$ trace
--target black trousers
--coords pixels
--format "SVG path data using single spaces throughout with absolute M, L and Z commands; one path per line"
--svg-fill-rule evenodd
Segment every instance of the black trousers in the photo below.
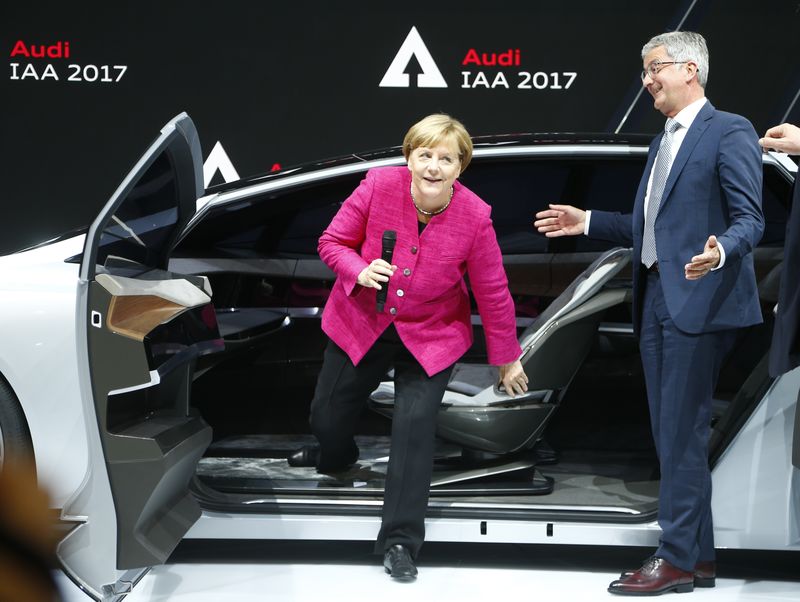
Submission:
M 452 366 L 430 377 L 401 342 L 394 327 L 390 326 L 356 367 L 344 351 L 331 341 L 325 351 L 323 364 L 312 403 L 310 421 L 312 431 L 320 443 L 320 461 L 317 470 L 324 472 L 339 469 L 357 461 L 359 451 L 354 440 L 356 424 L 370 393 L 374 390 L 393 366 L 395 374 L 395 408 L 392 422 L 390 454 L 385 485 L 382 521 L 374 552 L 381 554 L 392 545 L 399 544 L 407 546 L 415 558 L 424 540 L 424 521 L 429 495 L 435 440 L 436 416 L 452 370 Z

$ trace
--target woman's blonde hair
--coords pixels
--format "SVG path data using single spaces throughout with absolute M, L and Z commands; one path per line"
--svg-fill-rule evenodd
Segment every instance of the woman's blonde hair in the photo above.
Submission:
M 472 158 L 473 146 L 471 138 L 462 123 L 446 114 L 432 114 L 415 123 L 408 131 L 404 138 L 402 148 L 404 157 L 408 160 L 412 151 L 420 147 L 433 147 L 443 143 L 454 142 L 457 147 L 461 166 L 460 173 L 464 172 Z

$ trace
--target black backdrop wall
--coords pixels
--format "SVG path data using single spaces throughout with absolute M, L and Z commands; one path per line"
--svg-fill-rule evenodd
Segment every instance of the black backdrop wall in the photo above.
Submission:
M 209 184 L 315 159 L 399 144 L 408 125 L 428 113 L 444 110 L 463 120 L 473 135 L 515 132 L 655 132 L 664 123 L 640 85 L 640 48 L 654 34 L 678 28 L 704 33 L 712 55 L 707 95 L 718 108 L 745 114 L 760 132 L 784 119 L 800 123 L 800 3 L 796 0 L 584 0 L 438 3 L 312 2 L 279 3 L 231 0 L 221 3 L 169 1 L 63 3 L 50 0 L 33 3 L 4 3 L 0 11 L 0 46 L 6 54 L 6 76 L 0 79 L 2 150 L 0 252 L 8 252 L 89 223 L 128 169 L 165 122 L 181 111 L 188 111 L 200 129 Z

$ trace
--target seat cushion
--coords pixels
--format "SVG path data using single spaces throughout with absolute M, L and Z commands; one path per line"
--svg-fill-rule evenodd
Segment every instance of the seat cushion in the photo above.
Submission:
M 470 396 L 476 395 L 484 390 L 497 384 L 499 375 L 497 367 L 484 364 L 473 364 L 457 363 L 454 367 L 446 390 L 464 394 Z

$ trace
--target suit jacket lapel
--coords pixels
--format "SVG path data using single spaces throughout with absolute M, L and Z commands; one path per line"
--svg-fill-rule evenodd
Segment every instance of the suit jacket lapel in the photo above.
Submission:
M 670 193 L 679 175 L 698 142 L 709 125 L 709 121 L 714 114 L 714 108 L 708 100 L 704 105 L 688 130 L 677 155 L 670 170 L 661 199 L 660 207 L 663 207 L 666 202 L 668 202 Z

